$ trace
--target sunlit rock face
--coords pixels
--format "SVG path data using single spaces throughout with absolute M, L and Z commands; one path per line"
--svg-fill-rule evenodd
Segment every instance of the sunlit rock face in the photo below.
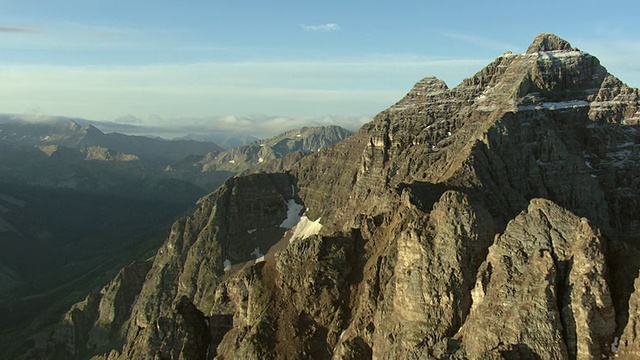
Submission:
M 203 201 L 198 212 L 177 223 L 150 270 L 132 310 L 127 329 L 109 351 L 95 352 L 110 358 L 310 358 L 319 359 L 532 358 L 587 359 L 637 355 L 637 284 L 633 286 L 640 267 L 640 172 L 638 92 L 609 74 L 596 58 L 552 34 L 540 34 L 525 54 L 506 53 L 453 89 L 432 76 L 419 81 L 407 95 L 346 140 L 301 159 L 286 173 L 235 178 Z M 294 203 L 300 210 L 292 228 L 281 227 Z M 260 246 L 260 261 L 239 256 Z M 256 229 L 252 236 L 238 235 Z

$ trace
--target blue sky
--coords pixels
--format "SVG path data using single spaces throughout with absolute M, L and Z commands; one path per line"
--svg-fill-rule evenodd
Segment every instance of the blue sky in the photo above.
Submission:
M 371 116 L 398 100 L 422 77 L 434 74 L 454 86 L 506 51 L 523 52 L 538 32 L 554 32 L 578 47 L 598 57 L 610 71 L 632 86 L 640 87 L 640 4 L 630 1 L 601 3 L 593 1 L 567 2 L 447 1 L 374 2 L 370 1 L 150 1 L 0 0 L 0 113 L 36 113 L 82 117 L 98 120 L 111 120 L 129 114 L 148 122 L 158 119 L 264 115 L 293 117 L 333 115 L 337 117 Z

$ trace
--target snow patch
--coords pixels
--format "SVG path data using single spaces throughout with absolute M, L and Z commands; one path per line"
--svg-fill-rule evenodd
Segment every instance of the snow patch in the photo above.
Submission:
M 247 230 L 248 235 L 249 234 L 251 234 L 257 231 L 257 227 L 256 229 L 253 229 Z
M 293 199 L 289 199 L 287 203 L 288 208 L 287 213 L 287 217 L 278 227 L 289 229 L 293 228 L 301 220 L 300 215 L 304 209 L 304 206 L 297 203 Z
M 604 107 L 606 108 L 617 105 L 623 105 L 627 103 L 626 101 L 614 100 L 607 100 L 603 101 L 596 101 L 592 102 L 592 106 L 595 107 Z
M 253 255 L 257 258 L 262 257 L 265 255 L 260 252 L 260 248 L 258 247 L 256 247 L 252 253 L 249 255 Z
M 538 58 L 542 60 L 553 61 L 560 61 L 557 59 L 566 58 L 573 58 L 583 56 L 584 52 L 577 50 L 551 50 L 549 51 L 541 51 L 537 52 Z
M 613 341 L 611 345 L 611 353 L 616 354 L 618 350 L 619 344 L 619 337 L 616 336 Z
M 316 235 L 319 233 L 323 226 L 320 222 L 321 219 L 317 219 L 316 221 L 311 221 L 307 216 L 302 216 L 297 224 L 291 237 L 289 242 L 293 242 L 299 240 L 303 240 L 311 236 Z
M 228 162 L 231 164 L 235 164 L 235 160 L 229 160 Z
M 253 255 L 256 257 L 255 263 L 257 263 L 264 262 L 265 260 L 264 254 L 261 253 L 259 247 L 256 247 L 252 253 L 250 254 Z
M 492 112 L 499 108 L 495 105 L 484 105 L 482 106 L 478 106 L 477 110 L 487 112 Z
M 580 100 L 571 100 L 573 101 L 555 102 L 549 102 L 538 104 L 526 105 L 518 106 L 518 110 L 523 111 L 544 109 L 553 110 L 565 109 L 582 107 L 591 105 L 588 101 Z

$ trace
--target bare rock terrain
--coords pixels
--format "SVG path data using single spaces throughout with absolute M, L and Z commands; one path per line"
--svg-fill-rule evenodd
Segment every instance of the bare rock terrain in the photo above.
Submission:
M 202 201 L 196 213 L 175 223 L 170 236 L 156 255 L 125 322 L 123 317 L 98 316 L 95 297 L 73 308 L 65 319 L 68 328 L 87 326 L 88 335 L 100 327 L 122 329 L 107 345 L 91 348 L 82 338 L 52 336 L 49 347 L 65 344 L 70 359 L 83 353 L 110 359 L 390 359 L 558 359 L 633 358 L 640 354 L 637 332 L 640 229 L 640 108 L 638 90 L 628 87 L 604 68 L 598 59 L 552 34 L 539 34 L 525 54 L 506 53 L 453 89 L 432 76 L 419 81 L 407 95 L 344 141 L 303 158 L 283 173 L 261 173 L 233 178 Z M 110 286 L 101 299 L 117 299 L 122 287 Z M 295 228 L 281 227 L 294 211 Z M 259 246 L 252 260 L 249 252 Z

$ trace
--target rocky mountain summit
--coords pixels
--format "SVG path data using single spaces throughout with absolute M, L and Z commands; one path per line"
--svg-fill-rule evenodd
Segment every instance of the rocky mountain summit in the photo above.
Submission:
M 202 201 L 197 212 L 175 223 L 165 244 L 149 262 L 133 264 L 101 291 L 71 309 L 43 349 L 36 349 L 26 358 L 167 359 L 274 359 L 278 358 L 349 359 L 548 359 L 639 358 L 640 342 L 637 337 L 640 256 L 640 95 L 604 69 L 598 59 L 552 34 L 540 34 L 525 54 L 506 53 L 453 89 L 432 76 L 419 81 L 407 95 L 346 140 L 301 159 L 287 173 L 262 173 L 232 178 Z

